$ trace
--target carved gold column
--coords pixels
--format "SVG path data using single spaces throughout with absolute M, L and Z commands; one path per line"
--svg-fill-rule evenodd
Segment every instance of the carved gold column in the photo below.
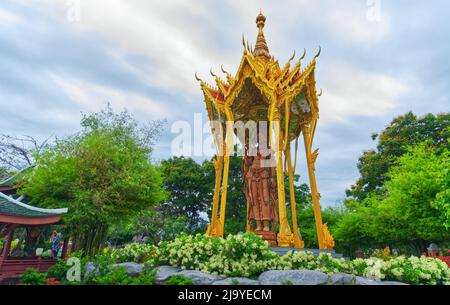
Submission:
M 219 236 L 223 237 L 226 211 L 226 205 L 228 182 L 230 156 L 233 151 L 234 137 L 234 133 L 233 128 L 234 122 L 233 115 L 229 108 L 225 108 L 225 114 L 227 122 L 226 123 L 226 137 L 225 139 L 226 147 L 224 147 L 224 160 L 223 173 L 222 188 L 220 208 L 220 217 L 219 219 L 221 228 Z
M 288 167 L 289 182 L 290 194 L 290 199 L 292 219 L 294 243 L 294 247 L 299 248 L 304 248 L 304 242 L 300 237 L 298 225 L 297 220 L 296 203 L 294 185 L 294 170 L 292 164 L 291 152 L 290 147 L 290 143 L 288 143 L 286 147 L 285 155 L 286 155 Z
M 215 184 L 213 202 L 211 221 L 210 225 L 208 227 L 206 234 L 213 237 L 217 237 L 221 236 L 220 234 L 222 226 L 221 226 L 218 213 L 220 194 L 220 186 L 222 175 L 223 165 L 224 161 L 224 157 L 219 155 L 216 160 L 212 161 L 215 169 Z
M 321 210 L 319 200 L 319 195 L 318 193 L 315 175 L 315 162 L 317 158 L 318 154 L 318 150 L 311 152 L 314 123 L 309 123 L 307 126 L 303 125 L 302 130 L 304 140 L 306 157 L 307 161 L 308 171 L 313 204 L 314 214 L 316 224 L 316 228 L 318 239 L 319 249 L 325 249 L 327 248 L 324 242 L 323 228 Z
M 283 146 L 282 139 L 280 132 L 280 119 L 279 112 L 274 105 L 272 105 L 269 117 L 270 123 L 270 129 L 269 138 L 272 149 L 273 147 L 274 140 L 278 141 L 278 146 L 276 150 L 276 167 L 277 183 L 278 197 L 279 219 L 280 226 L 279 231 L 277 237 L 278 246 L 283 247 L 288 247 L 292 245 L 293 241 L 292 231 L 291 230 L 287 219 L 285 199 L 284 179 L 283 164 L 283 152 L 281 149 Z M 276 123 L 275 130 L 275 139 L 272 139 L 272 135 L 274 123 Z

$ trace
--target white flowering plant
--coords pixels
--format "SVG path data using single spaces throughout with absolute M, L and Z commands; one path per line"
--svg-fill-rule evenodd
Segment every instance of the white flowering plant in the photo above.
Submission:
M 131 262 L 142 263 L 152 261 L 159 257 L 159 252 L 157 247 L 153 245 L 148 244 L 130 243 L 119 249 L 107 248 L 104 251 L 104 253 L 109 253 L 111 257 L 114 261 L 118 263 L 127 262 Z
M 438 259 L 424 256 L 420 257 L 411 256 L 407 258 L 403 256 L 400 256 L 384 262 L 381 268 L 381 272 L 387 278 L 395 280 L 407 282 L 413 284 L 421 284 L 434 285 L 439 284 L 450 285 L 450 270 L 447 264 Z
M 250 233 L 243 233 L 245 234 L 229 235 L 226 239 L 218 238 L 214 238 L 204 235 L 198 234 L 194 236 L 190 236 L 182 234 L 173 241 L 169 242 L 161 242 L 159 245 L 160 255 L 160 262 L 180 267 L 183 269 L 194 269 L 216 274 L 220 274 L 228 276 L 249 276 L 257 274 L 275 265 L 278 255 L 270 249 L 268 243 L 258 236 Z
M 159 243 L 158 247 L 144 244 L 130 244 L 121 249 L 111 249 L 107 250 L 111 257 L 116 262 L 133 261 L 139 263 L 144 262 L 148 265 L 169 265 L 186 269 L 195 270 L 227 276 L 238 276 L 255 277 L 262 272 L 269 270 L 314 270 L 330 274 L 344 272 L 376 280 L 390 280 L 399 281 L 411 284 L 424 284 L 428 285 L 443 284 L 450 284 L 450 271 L 446 263 L 438 259 L 425 257 L 410 257 L 400 256 L 392 258 L 383 258 L 373 257 L 365 259 L 346 260 L 342 258 L 333 258 L 330 253 L 322 253 L 317 256 L 308 251 L 290 251 L 284 255 L 280 256 L 272 250 L 268 243 L 259 236 L 249 233 L 230 235 L 225 238 L 214 238 L 203 234 L 191 235 L 181 234 L 172 241 L 167 241 Z

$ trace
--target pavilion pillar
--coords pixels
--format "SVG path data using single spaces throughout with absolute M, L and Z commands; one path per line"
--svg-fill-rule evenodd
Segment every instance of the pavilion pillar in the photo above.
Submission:
M 67 236 L 64 240 L 63 245 L 63 250 L 61 256 L 62 259 L 66 259 L 66 257 L 68 253 L 68 245 L 69 239 Z
M 8 231 L 7 239 L 0 258 L 0 267 L 5 259 L 6 260 L 9 254 L 11 248 L 11 244 L 14 233 L 15 228 L 11 228 L 9 232 Z
M 279 231 L 277 235 L 277 242 L 279 247 L 288 247 L 293 245 L 294 238 L 289 224 L 287 218 L 285 199 L 284 173 L 283 168 L 283 153 L 282 146 L 283 137 L 281 136 L 280 119 L 279 113 L 274 102 L 269 113 L 269 121 L 270 125 L 269 130 L 269 139 L 270 147 L 276 151 L 276 171 L 277 183 L 278 203 L 279 225 L 280 223 Z M 276 135 L 272 135 L 274 131 Z
M 293 228 L 292 228 L 294 236 L 294 247 L 299 248 L 304 248 L 304 242 L 301 237 L 299 231 L 297 218 L 296 201 L 295 197 L 294 180 L 294 169 L 292 163 L 291 151 L 290 147 L 290 143 L 288 143 L 285 153 L 287 160 L 288 168 L 289 186 L 290 196 L 291 216 L 292 220 Z
M 316 226 L 316 230 L 318 239 L 318 243 L 319 249 L 326 249 L 326 246 L 324 242 L 323 224 L 322 220 L 321 209 L 319 199 L 319 194 L 317 188 L 315 173 L 315 162 L 318 155 L 318 150 L 311 152 L 312 138 L 310 132 L 310 127 L 303 127 L 302 131 L 304 139 L 305 149 L 310 185 L 315 220 Z
M 226 204 L 228 184 L 230 157 L 233 152 L 234 148 L 234 120 L 232 112 L 226 107 L 225 112 L 227 121 L 226 124 L 226 135 L 225 142 L 226 146 L 224 149 L 223 170 L 222 187 L 221 191 L 220 208 L 220 214 L 219 218 L 220 224 L 220 229 L 219 236 L 223 237 L 224 233 L 226 210 Z

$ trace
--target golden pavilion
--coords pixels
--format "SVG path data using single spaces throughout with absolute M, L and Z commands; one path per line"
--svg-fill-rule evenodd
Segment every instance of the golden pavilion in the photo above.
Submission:
M 301 65 L 307 51 L 294 62 L 295 53 L 282 68 L 279 63 L 270 53 L 263 30 L 267 18 L 260 12 L 256 19 L 258 34 L 254 48 L 243 39 L 244 50 L 238 70 L 234 76 L 222 68 L 225 78 L 220 78 L 211 71 L 216 83 L 213 87 L 197 77 L 204 95 L 207 111 L 210 121 L 219 122 L 226 132 L 220 137 L 215 137 L 217 153 L 214 163 L 216 174 L 211 221 L 206 232 L 209 236 L 222 237 L 224 233 L 226 203 L 230 157 L 235 135 L 232 128 L 226 129 L 228 125 L 238 121 L 267 121 L 269 126 L 268 141 L 270 147 L 275 148 L 274 159 L 276 216 L 275 221 L 277 222 L 276 245 L 283 247 L 304 248 L 304 242 L 301 236 L 297 216 L 294 189 L 294 177 L 297 160 L 298 141 L 301 135 L 303 139 L 312 197 L 319 249 L 333 249 L 334 241 L 328 230 L 327 225 L 323 223 L 315 174 L 315 163 L 318 156 L 318 149 L 313 150 L 313 140 L 319 115 L 318 100 L 321 94 L 316 91 L 315 73 L 316 61 L 321 52 L 320 47 L 317 54 L 307 66 Z M 292 223 L 288 222 L 285 188 L 285 175 L 288 177 Z M 254 232 L 248 218 L 246 230 Z M 239 138 L 241 143 L 245 143 L 246 139 Z M 273 133 L 278 125 L 278 132 Z M 258 233 L 261 228 L 257 228 Z

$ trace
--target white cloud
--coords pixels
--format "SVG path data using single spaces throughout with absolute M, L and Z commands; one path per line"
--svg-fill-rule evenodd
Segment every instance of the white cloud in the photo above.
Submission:
M 0 8 L 0 26 L 5 25 L 12 25 L 20 21 L 21 21 L 21 17 L 11 12 Z
M 208 38 L 205 33 L 206 28 L 200 24 L 193 22 L 198 18 L 205 18 L 209 14 L 200 3 L 177 0 L 168 2 L 160 1 L 134 1 L 133 3 L 125 1 L 95 0 L 97 1 L 81 1 L 80 12 L 80 21 L 71 23 L 74 26 L 84 30 L 97 33 L 114 41 L 120 48 L 115 51 L 144 55 L 150 59 L 151 65 L 140 68 L 140 77 L 151 85 L 167 90 L 175 89 L 182 92 L 199 93 L 198 85 L 195 80 L 194 75 L 195 71 L 209 71 L 209 66 L 205 58 L 210 58 L 214 52 L 208 53 Z M 65 16 L 66 4 L 53 0 L 46 0 L 46 2 L 56 4 L 61 16 Z
M 257 12 L 262 8 L 265 14 L 270 17 L 270 30 L 278 40 L 283 40 L 288 42 L 292 36 L 292 32 L 286 30 L 293 27 L 297 32 L 308 31 L 308 29 L 319 30 L 324 34 L 329 33 L 335 39 L 342 42 L 358 44 L 363 43 L 369 45 L 379 42 L 389 33 L 390 27 L 390 17 L 389 12 L 381 7 L 376 7 L 372 6 L 369 0 L 365 6 L 364 1 L 340 1 L 338 5 L 335 0 L 323 0 L 319 1 L 299 0 L 284 0 L 282 5 L 277 1 L 246 0 L 248 1 L 229 0 L 228 2 L 236 11 L 241 16 L 243 24 L 248 24 L 249 20 L 253 21 Z M 252 22 L 250 26 L 255 26 Z
M 137 117 L 141 118 L 150 119 L 163 118 L 168 116 L 169 112 L 161 102 L 153 100 L 143 95 L 128 92 L 121 90 L 85 82 L 80 80 L 68 79 L 52 73 L 51 78 L 63 91 L 71 100 L 79 104 L 81 109 L 84 111 L 94 112 L 103 107 L 106 102 L 110 102 L 113 108 L 123 109 L 125 108 L 134 113 Z
M 324 19 L 328 27 L 337 38 L 348 42 L 361 43 L 368 45 L 376 43 L 383 39 L 389 32 L 390 24 L 388 15 L 384 16 L 377 21 L 375 20 L 371 21 L 367 15 L 367 7 L 366 10 L 356 9 L 353 10 L 339 9 L 329 11 L 326 15 Z
M 132 2 L 120 0 L 98 0 L 94 1 L 80 0 L 80 21 L 71 24 L 87 31 L 93 31 L 111 39 L 121 48 L 117 51 L 144 55 L 150 59 L 151 65 L 144 67 L 138 67 L 139 76 L 149 84 L 165 90 L 175 90 L 186 93 L 199 94 L 198 86 L 193 77 L 196 70 L 205 78 L 211 66 L 218 68 L 222 63 L 232 71 L 237 68 L 242 49 L 240 42 L 241 33 L 244 32 L 253 45 L 256 37 L 256 28 L 254 20 L 260 8 L 271 18 L 267 31 L 277 45 L 273 45 L 273 49 L 279 50 L 281 46 L 289 46 L 288 54 L 295 48 L 300 49 L 304 46 L 291 45 L 292 28 L 303 26 L 305 22 L 312 28 L 331 34 L 338 40 L 353 43 L 372 43 L 380 40 L 387 33 L 389 26 L 386 12 L 381 22 L 368 22 L 367 17 L 367 7 L 350 3 L 335 5 L 327 1 L 300 1 L 288 0 L 283 5 L 270 1 L 242 1 L 230 0 L 220 3 L 199 0 L 195 1 L 174 0 L 170 1 L 151 1 L 137 0 Z M 42 0 L 56 6 L 62 18 L 67 18 L 67 13 L 70 8 L 66 2 L 57 0 Z M 236 38 L 236 44 L 231 46 L 232 54 L 224 52 L 216 47 L 227 40 L 227 36 Z M 234 15 L 220 13 L 221 6 L 231 10 Z M 237 18 L 239 29 L 235 27 Z M 273 54 L 282 56 L 286 54 Z
M 401 81 L 388 75 L 383 74 L 373 73 L 347 66 L 337 65 L 327 67 L 327 72 L 321 74 L 321 85 L 323 88 L 323 95 L 320 99 L 319 110 L 320 108 L 321 123 L 329 123 L 335 121 L 343 121 L 348 118 L 355 116 L 377 116 L 385 113 L 396 106 L 400 97 L 408 91 L 408 85 Z

